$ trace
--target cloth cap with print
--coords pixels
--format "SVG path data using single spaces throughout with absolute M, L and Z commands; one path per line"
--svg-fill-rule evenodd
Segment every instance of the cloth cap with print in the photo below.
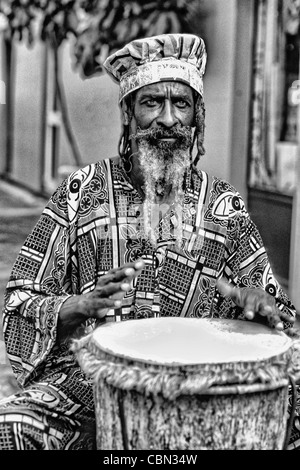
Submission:
M 193 34 L 163 34 L 156 36 L 134 40 L 108 57 L 104 63 L 104 67 L 113 80 L 119 83 L 120 88 L 119 97 L 120 102 L 130 93 L 144 86 L 162 81 L 178 81 L 186 84 L 193 88 L 198 93 L 203 97 L 203 77 L 207 58 L 205 46 L 203 39 Z

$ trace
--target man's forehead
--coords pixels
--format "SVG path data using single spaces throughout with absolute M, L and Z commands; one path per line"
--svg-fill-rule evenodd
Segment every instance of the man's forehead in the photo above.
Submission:
M 178 95 L 182 95 L 193 96 L 193 92 L 192 88 L 188 85 L 180 82 L 174 81 L 162 81 L 156 83 L 147 85 L 143 87 L 136 91 L 136 96 L 150 95 L 157 94 L 163 94 L 170 93 Z

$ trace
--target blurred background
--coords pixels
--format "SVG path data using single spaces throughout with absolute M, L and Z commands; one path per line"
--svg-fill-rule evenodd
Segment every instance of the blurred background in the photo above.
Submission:
M 37 219 L 44 204 L 61 180 L 77 167 L 117 154 L 121 126 L 118 104 L 118 86 L 104 74 L 102 65 L 107 55 L 134 38 L 170 32 L 197 33 L 206 41 L 208 60 L 204 83 L 206 118 L 205 155 L 199 164 L 204 170 L 230 181 L 247 201 L 248 209 L 261 232 L 275 273 L 300 312 L 300 259 L 298 251 L 300 244 L 300 110 L 299 40 L 300 36 L 300 0 L 170 0 L 166 1 L 66 0 L 0 0 L 0 244 L 0 291 L 1 299 L 12 264 L 21 245 Z

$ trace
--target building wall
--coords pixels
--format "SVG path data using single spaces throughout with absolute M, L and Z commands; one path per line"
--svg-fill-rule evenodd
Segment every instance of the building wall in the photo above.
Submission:
M 232 85 L 232 108 L 231 131 L 231 161 L 230 170 L 231 182 L 240 192 L 246 201 L 248 198 L 248 162 L 250 119 L 252 88 L 252 58 L 254 22 L 254 2 L 247 0 L 237 0 L 236 43 L 234 61 L 234 79 Z
M 19 43 L 13 48 L 14 80 L 11 85 L 15 91 L 14 95 L 13 120 L 14 134 L 13 157 L 9 164 L 11 167 L 13 178 L 33 188 L 37 188 L 39 180 L 40 133 L 41 111 L 41 64 L 43 49 L 41 44 L 37 44 L 34 48 L 29 49 L 24 45 Z M 0 168 L 2 174 L 6 167 L 6 131 L 7 95 L 6 97 L 6 103 L 0 106 L 0 155 L 1 159 Z M 0 62 L 1 66 L 0 75 L 5 82 L 7 82 L 7 78 L 6 69 L 4 65 L 5 57 L 5 52 L 4 43 L 0 40 Z M 6 91 L 8 87 L 6 83 Z
M 204 80 L 204 94 L 206 106 L 206 127 L 205 142 L 206 154 L 201 163 L 201 167 L 214 175 L 230 179 L 231 142 L 232 124 L 232 108 L 234 69 L 235 39 L 236 1 L 232 0 L 226 1 L 214 0 L 210 1 L 205 1 L 205 20 L 203 23 L 203 36 L 206 42 L 208 55 L 207 68 Z
M 43 44 L 38 43 L 34 48 L 30 49 L 26 48 L 25 45 L 18 45 L 15 49 L 16 58 L 15 77 L 15 93 L 14 124 L 15 128 L 13 154 L 13 174 L 15 179 L 29 185 L 34 188 L 39 188 L 40 168 L 40 155 L 42 151 L 40 143 L 41 123 L 42 119 L 41 115 L 42 111 L 41 103 L 42 93 L 42 68 L 44 49 Z
M 80 76 L 79 71 L 75 72 L 72 62 L 72 53 L 69 45 L 66 45 L 63 51 L 63 74 L 66 94 L 69 105 L 69 109 L 72 122 L 77 141 L 83 160 L 87 163 L 118 154 L 118 141 L 120 136 L 121 128 L 120 111 L 118 105 L 118 87 L 106 74 L 85 79 Z M 72 162 L 71 153 L 63 132 L 62 134 L 61 146 L 62 158 L 66 161 Z
M 3 173 L 4 169 L 5 159 L 5 103 L 1 102 L 3 103 L 0 103 L 0 174 Z M 4 61 L 3 44 L 1 40 L 0 41 L 0 81 L 1 79 L 3 84 L 2 87 L 6 88 L 4 70 Z M 2 101 L 6 101 L 6 95 L 4 96 L 5 100 Z

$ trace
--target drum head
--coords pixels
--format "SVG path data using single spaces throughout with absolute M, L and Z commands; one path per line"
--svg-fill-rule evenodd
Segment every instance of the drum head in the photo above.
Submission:
M 148 319 L 132 320 L 115 323 L 108 323 L 97 328 L 94 333 L 94 339 L 99 349 L 109 354 L 145 362 L 169 365 L 186 364 L 199 364 L 260 361 L 284 353 L 291 347 L 292 341 L 286 334 L 251 321 L 215 319 L 203 319 L 172 317 L 161 317 Z

